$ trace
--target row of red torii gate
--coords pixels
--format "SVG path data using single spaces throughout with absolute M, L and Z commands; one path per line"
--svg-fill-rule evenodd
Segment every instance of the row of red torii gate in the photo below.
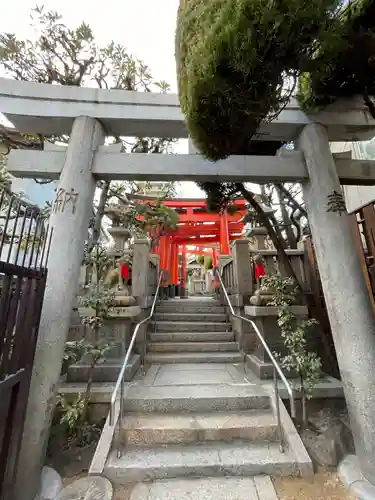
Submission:
M 246 213 L 244 200 L 235 200 L 231 205 L 231 213 L 224 211 L 217 213 L 208 212 L 205 201 L 201 199 L 193 200 L 176 199 L 163 201 L 163 205 L 176 211 L 178 215 L 177 228 L 163 232 L 152 252 L 159 256 L 159 268 L 165 277 L 163 286 L 179 286 L 182 293 L 186 288 L 187 254 L 202 255 L 212 256 L 212 264 L 215 268 L 220 256 L 230 255 L 230 245 L 231 241 L 242 238 L 244 225 L 242 221 Z M 181 272 L 178 271 L 181 264 Z

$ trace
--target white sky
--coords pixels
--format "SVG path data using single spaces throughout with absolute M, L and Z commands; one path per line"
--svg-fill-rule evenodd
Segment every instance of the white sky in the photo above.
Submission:
M 39 3 L 44 5 L 46 9 L 58 11 L 63 17 L 63 21 L 69 26 L 74 27 L 84 20 L 93 29 L 97 42 L 104 45 L 112 40 L 123 45 L 135 56 L 143 60 L 150 68 L 155 80 L 165 80 L 171 85 L 173 93 L 177 91 L 174 56 L 174 37 L 177 11 L 179 0 L 102 0 L 97 2 L 85 0 L 47 0 Z M 19 2 L 8 2 L 6 8 L 3 8 L 0 17 L 0 32 L 6 32 L 15 33 L 19 38 L 32 37 L 32 31 L 30 27 L 30 11 L 36 4 L 36 0 L 23 0 Z M 180 195 L 188 197 L 201 197 L 201 192 L 194 183 L 183 183 L 180 190 Z

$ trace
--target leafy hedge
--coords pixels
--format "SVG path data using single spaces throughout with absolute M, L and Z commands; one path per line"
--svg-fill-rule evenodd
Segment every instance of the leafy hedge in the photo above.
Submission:
M 264 147 L 251 140 L 256 133 L 261 122 L 277 115 L 289 99 L 301 74 L 299 89 L 299 98 L 305 109 L 327 104 L 337 97 L 359 93 L 364 95 L 364 85 L 368 94 L 374 93 L 374 74 L 369 69 L 375 56 L 373 28 L 375 24 L 374 7 L 375 0 L 354 0 L 350 9 L 344 6 L 344 0 L 180 0 L 176 34 L 176 61 L 181 108 L 185 116 L 190 135 L 199 151 L 213 161 L 235 154 L 268 154 L 258 149 Z M 359 76 L 353 76 L 353 68 L 361 69 Z M 361 52 L 365 43 L 368 52 Z M 360 57 L 352 57 L 360 51 Z M 363 33 L 363 28 L 367 28 L 367 34 Z
M 306 110 L 315 110 L 323 107 L 333 102 L 338 98 L 349 98 L 361 94 L 375 119 L 375 108 L 370 97 L 375 95 L 375 0 L 354 0 L 341 11 L 340 15 L 336 18 L 333 32 L 335 36 L 326 39 L 319 44 L 311 64 L 310 72 L 302 74 L 299 81 L 299 87 L 298 98 L 301 106 Z

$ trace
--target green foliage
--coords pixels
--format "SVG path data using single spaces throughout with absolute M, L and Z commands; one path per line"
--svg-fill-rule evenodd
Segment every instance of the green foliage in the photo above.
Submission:
M 117 204 L 112 205 L 115 209 L 116 213 L 114 220 L 114 225 L 121 225 L 127 228 L 130 232 L 138 236 L 144 236 L 148 234 L 156 234 L 159 236 L 165 232 L 176 229 L 178 222 L 178 215 L 176 211 L 162 204 L 164 197 L 151 202 L 142 202 L 131 203 L 122 206 Z
M 141 233 L 150 232 L 154 232 L 158 230 L 162 232 L 177 228 L 178 221 L 178 215 L 176 211 L 167 207 L 162 204 L 162 200 L 158 200 L 153 203 L 139 204 L 141 203 L 136 204 L 134 208 L 136 214 L 133 220 L 136 227 Z M 131 211 L 127 213 L 131 215 Z
M 79 297 L 79 304 L 81 307 L 93 309 L 96 315 L 87 316 L 82 319 L 82 324 L 87 325 L 95 329 L 99 329 L 103 324 L 103 320 L 108 314 L 109 310 L 114 304 L 114 292 L 109 289 L 107 289 L 101 280 L 98 284 L 93 286 L 89 284 L 84 287 L 88 292 L 89 294 Z
M 60 418 L 59 422 L 61 426 L 65 428 L 69 436 L 72 436 L 76 434 L 78 425 L 81 421 L 84 407 L 84 400 L 82 394 L 79 394 L 74 400 L 70 402 L 64 397 L 60 395 L 58 397 L 57 408 L 60 414 Z
M 67 365 L 77 362 L 85 357 L 90 360 L 90 370 L 85 392 L 79 393 L 76 397 L 72 398 L 67 395 L 63 394 L 58 395 L 55 413 L 55 420 L 57 424 L 58 431 L 66 437 L 68 445 L 72 443 L 79 446 L 85 446 L 98 438 L 100 434 L 100 428 L 96 425 L 90 423 L 88 419 L 88 406 L 91 392 L 92 374 L 94 368 L 113 346 L 112 344 L 105 341 L 101 341 L 91 342 L 83 339 L 79 341 L 71 341 L 66 343 L 64 353 L 64 360 Z M 96 325 L 91 327 L 96 328 Z
M 95 277 L 94 282 L 89 283 L 83 287 L 84 295 L 78 297 L 79 305 L 85 308 L 91 308 L 96 314 L 87 316 L 82 319 L 82 323 L 89 326 L 97 331 L 103 324 L 103 320 L 108 314 L 109 309 L 114 305 L 114 291 L 109 288 L 104 282 L 105 275 L 114 265 L 113 259 L 108 253 L 107 249 L 101 243 L 97 243 L 89 253 L 85 254 L 84 259 L 84 264 L 90 268 Z
M 95 273 L 98 280 L 104 279 L 105 275 L 110 268 L 113 264 L 113 259 L 108 253 L 107 249 L 101 242 L 97 242 L 93 247 L 90 252 L 85 252 L 83 260 L 83 264 L 87 266 L 92 269 Z
M 202 255 L 198 255 L 196 258 L 196 260 L 197 264 L 202 265 L 204 265 L 204 256 Z
M 294 281 L 291 277 L 282 277 L 278 274 L 273 274 L 269 275 L 265 275 L 262 280 L 262 289 L 268 288 L 272 290 L 273 297 L 270 305 L 274 306 L 279 307 L 286 305 L 291 305 L 298 293 L 298 288 Z
M 90 443 L 99 436 L 100 430 L 96 425 L 92 425 L 88 420 L 88 409 L 91 391 L 93 371 L 97 365 L 113 347 L 113 343 L 99 338 L 99 330 L 103 325 L 103 321 L 114 302 L 114 292 L 104 284 L 103 278 L 113 262 L 104 246 L 97 244 L 85 258 L 85 263 L 95 269 L 97 279 L 95 283 L 91 283 L 85 287 L 86 295 L 78 297 L 80 306 L 91 309 L 94 314 L 82 317 L 82 322 L 92 333 L 91 338 L 84 338 L 79 341 L 70 341 L 66 343 L 64 353 L 64 363 L 66 367 L 84 358 L 89 364 L 88 380 L 86 386 L 85 392 L 72 399 L 63 394 L 59 396 L 56 409 L 57 419 L 57 425 L 69 441 L 73 441 L 76 445 L 83 446 Z
M 43 7 L 37 7 L 32 10 L 31 25 L 37 37 L 33 40 L 20 38 L 14 33 L 0 33 L 0 67 L 6 76 L 18 80 L 61 85 L 97 87 L 104 89 L 121 89 L 131 91 L 141 91 L 166 93 L 171 89 L 166 81 L 155 81 L 149 68 L 143 61 L 132 56 L 123 45 L 110 42 L 103 46 L 99 45 L 90 26 L 83 22 L 74 28 L 66 26 L 61 15 L 57 12 L 48 10 Z M 114 196 L 125 197 L 129 193 L 140 192 L 136 182 L 109 183 L 98 182 L 99 189 L 108 184 L 98 206 L 94 206 L 88 245 L 89 250 L 98 242 L 105 208 L 108 199 Z M 44 140 L 67 143 L 69 136 L 39 136 L 22 135 L 0 125 L 0 142 L 9 150 L 13 148 L 42 149 Z M 125 151 L 133 153 L 167 153 L 174 140 L 171 138 L 140 138 L 130 141 L 120 137 L 114 137 L 114 142 L 121 142 Z M 165 196 L 173 196 L 174 183 L 165 183 Z M 0 175 L 0 184 L 2 177 L 2 169 Z
M 288 352 L 288 354 L 280 358 L 281 363 L 283 368 L 290 372 L 296 373 L 300 379 L 301 385 L 301 390 L 307 398 L 311 398 L 313 390 L 318 381 L 321 374 L 321 361 L 316 353 L 307 351 L 307 332 L 317 321 L 312 319 L 304 320 L 298 320 L 296 316 L 292 311 L 291 304 L 296 295 L 298 290 L 293 280 L 290 277 L 284 278 L 277 274 L 264 276 L 262 283 L 262 289 L 272 290 L 273 298 L 269 305 L 278 307 L 278 324 L 280 328 L 284 344 Z
M 64 354 L 64 358 L 63 356 L 64 361 L 68 366 L 71 364 L 75 363 L 80 359 L 82 358 L 84 351 L 84 347 L 85 347 L 83 338 L 79 341 L 68 341 L 65 343 Z
M 211 256 L 204 256 L 204 266 L 205 270 L 209 270 L 213 268 L 213 260 Z
M 297 77 L 306 67 L 314 53 L 316 39 L 323 39 L 332 27 L 332 20 L 336 14 L 341 2 L 337 0 L 291 0 L 287 2 L 271 2 L 267 0 L 180 0 L 176 36 L 176 58 L 180 101 L 190 135 L 199 151 L 211 160 L 222 159 L 231 154 L 252 154 L 255 146 L 251 141 L 261 122 L 278 114 L 293 92 Z
M 323 38 L 318 40 L 309 67 L 309 71 L 301 75 L 297 97 L 302 108 L 308 111 L 315 111 L 333 102 L 338 98 L 350 98 L 361 94 L 375 118 L 375 106 L 368 96 L 375 95 L 375 3 L 371 0 L 351 0 L 334 19 L 330 32 Z
M 80 447 L 83 447 L 97 441 L 100 435 L 101 430 L 99 426 L 94 424 L 91 424 L 83 418 L 85 409 L 85 396 L 78 394 L 78 396 L 72 399 L 68 399 L 63 395 L 59 395 L 56 407 L 56 413 L 58 424 L 58 432 L 64 435 L 66 440 L 66 446 L 73 444 Z M 56 435 L 56 426 L 54 432 Z

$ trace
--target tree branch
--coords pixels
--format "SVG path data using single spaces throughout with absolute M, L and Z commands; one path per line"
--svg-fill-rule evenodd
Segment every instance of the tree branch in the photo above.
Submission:
M 265 227 L 278 254 L 280 262 L 284 268 L 286 273 L 293 279 L 299 288 L 299 289 L 302 294 L 302 286 L 297 277 L 292 266 L 283 246 L 282 242 L 278 237 L 274 227 L 270 222 L 269 218 L 255 199 L 253 194 L 245 188 L 242 183 L 236 183 L 237 189 L 241 193 L 243 197 L 250 205 L 253 208 L 257 215 L 261 224 Z

